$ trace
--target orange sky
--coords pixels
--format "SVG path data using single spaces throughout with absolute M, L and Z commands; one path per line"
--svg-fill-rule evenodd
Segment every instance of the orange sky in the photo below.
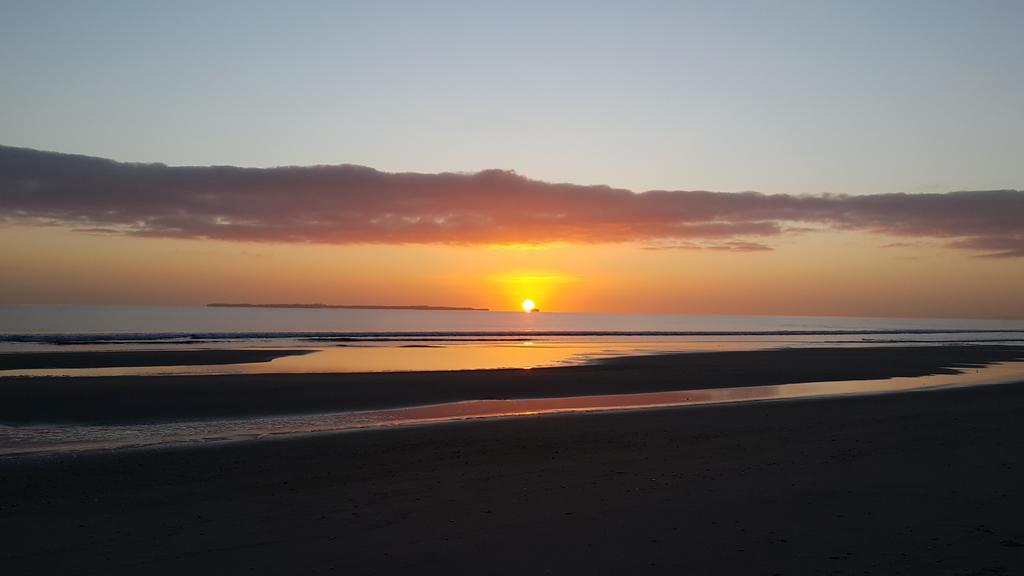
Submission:
M 458 247 L 442 245 L 321 245 L 136 238 L 75 232 L 57 227 L 0 226 L 0 276 L 0 303 L 135 304 L 170 305 L 207 303 L 212 301 L 461 305 L 504 310 L 516 309 L 523 298 L 532 298 L 547 311 L 584 311 L 1002 318 L 1024 318 L 1024 266 L 1019 259 L 983 258 L 923 241 L 911 246 L 886 247 L 898 239 L 865 233 L 821 232 L 791 235 L 773 241 L 774 250 L 750 252 L 679 250 L 646 250 L 637 243 L 509 247 Z
M 632 3 L 539 3 L 512 11 L 496 3 L 325 3 L 313 10 L 213 7 L 198 12 L 186 3 L 62 3 L 23 2 L 4 7 L 0 52 L 11 77 L 0 96 L 0 305 L 29 303 L 194 305 L 217 301 L 458 305 L 514 310 L 529 296 L 545 311 L 597 311 L 1024 318 L 1024 106 L 1024 43 L 1018 39 L 1024 1 L 979 9 L 967 2 L 894 5 L 856 2 L 802 3 L 656 2 L 639 9 Z

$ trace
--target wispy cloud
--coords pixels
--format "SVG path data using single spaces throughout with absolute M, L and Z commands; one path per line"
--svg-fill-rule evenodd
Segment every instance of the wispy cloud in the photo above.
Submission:
M 773 249 L 766 245 L 758 243 L 745 241 L 727 241 L 718 243 L 682 242 L 677 242 L 669 244 L 659 244 L 644 246 L 643 249 L 651 251 L 672 250 L 703 250 L 737 252 L 747 252 L 770 251 Z
M 370 168 L 348 165 L 256 169 L 225 166 L 191 167 L 125 163 L 96 158 L 0 146 L 0 220 L 12 223 L 55 224 L 83 229 L 109 229 L 128 235 L 268 242 L 508 244 L 639 242 L 696 243 L 705 249 L 762 250 L 769 246 L 748 239 L 778 236 L 805 228 L 855 230 L 895 236 L 944 239 L 950 247 L 1001 257 L 1024 256 L 1024 192 L 1014 190 L 964 191 L 938 194 L 802 195 L 689 191 L 651 191 L 640 193 L 607 187 L 546 183 L 496 169 L 472 174 L 383 173 Z
M 1024 256 L 1024 235 L 1018 234 L 1014 236 L 978 236 L 954 241 L 949 245 L 955 248 L 982 251 L 980 256 L 988 258 L 1003 258 Z

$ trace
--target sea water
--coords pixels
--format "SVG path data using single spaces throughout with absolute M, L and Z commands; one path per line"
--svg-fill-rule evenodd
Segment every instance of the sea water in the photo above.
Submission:
M 166 307 L 0 306 L 0 353 L 111 350 L 160 350 L 244 348 L 307 349 L 310 354 L 278 358 L 270 362 L 211 366 L 151 366 L 132 368 L 0 370 L 0 386 L 6 376 L 61 376 L 449 370 L 514 367 L 521 368 L 586 363 L 603 357 L 639 354 L 810 346 L 867 346 L 945 344 L 1019 344 L 1024 341 L 1024 321 L 874 318 L 595 314 L 458 311 Z M 641 394 L 514 400 L 478 400 L 430 406 L 320 414 L 138 424 L 118 426 L 46 424 L 15 426 L 0 424 L 0 458 L 42 453 L 218 441 L 427 423 L 473 418 L 507 417 L 560 412 L 597 411 L 879 392 L 1024 380 L 1024 363 L 1012 362 L 951 374 L 854 382 L 827 382 Z
M 269 362 L 207 366 L 155 366 L 123 368 L 0 370 L 1 376 L 205 374 L 331 372 L 524 368 L 578 364 L 612 356 L 710 350 L 734 350 L 796 346 L 833 346 L 950 343 L 1024 343 L 1024 321 L 940 319 L 757 316 L 468 311 L 180 307 L 82 306 L 0 306 L 0 352 L 257 348 L 310 350 L 308 355 L 282 357 Z

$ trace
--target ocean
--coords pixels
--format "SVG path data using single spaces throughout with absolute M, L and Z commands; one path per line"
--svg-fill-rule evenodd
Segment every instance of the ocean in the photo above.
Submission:
M 524 368 L 578 364 L 612 356 L 707 350 L 734 350 L 796 346 L 833 346 L 944 343 L 1024 343 L 1024 321 L 941 319 L 760 316 L 465 311 L 108 306 L 0 306 L 0 352 L 251 348 L 272 349 L 307 349 L 313 353 L 258 363 L 205 366 L 157 366 L 122 368 L 80 368 L 0 370 L 0 376 L 206 374 L 393 371 Z
M 24 352 L 69 352 L 229 349 L 301 349 L 309 353 L 280 357 L 264 362 L 212 365 L 168 365 L 0 369 L 0 385 L 6 377 L 128 376 L 361 372 L 528 368 L 584 364 L 615 356 L 715 350 L 739 350 L 794 347 L 950 344 L 1019 344 L 1024 341 L 1024 322 L 980 320 L 600 314 L 461 311 L 171 307 L 0 306 L 0 355 L 23 356 Z M 42 422 L 20 425 L 0 424 L 0 458 L 51 452 L 139 447 L 246 439 L 470 419 L 566 412 L 596 411 L 865 393 L 1015 381 L 1021 378 L 1024 362 L 1008 362 L 927 376 L 841 382 L 822 382 L 647 393 L 519 399 L 482 399 L 404 407 L 400 397 L 393 400 L 400 407 L 310 414 L 277 414 L 230 418 L 190 418 L 125 424 Z

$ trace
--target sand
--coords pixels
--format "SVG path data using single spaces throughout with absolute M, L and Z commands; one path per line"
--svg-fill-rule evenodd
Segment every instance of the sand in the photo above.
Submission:
M 564 415 L 462 423 L 183 448 L 0 460 L 0 561 L 6 574 L 305 574 L 460 573 L 735 574 L 1024 574 L 1024 385 L 999 385 L 910 393 L 584 415 Z
M 0 458 L 0 565 L 4 574 L 338 574 L 435 573 L 597 573 L 597 574 L 1024 574 L 1024 383 L 873 395 L 650 410 L 510 418 L 191 446 Z M 50 402 L 66 417 L 127 419 L 131 410 L 187 417 L 224 408 L 193 399 L 201 409 L 185 400 L 206 384 L 215 398 L 233 395 L 245 414 L 268 410 L 266 402 L 275 397 L 286 411 L 309 406 L 288 398 L 309 394 L 333 407 L 364 398 L 379 401 L 372 386 L 386 386 L 381 394 L 428 388 L 425 397 L 466 394 L 472 384 L 507 395 L 514 385 L 532 385 L 542 392 L 592 390 L 636 391 L 662 386 L 780 383 L 804 375 L 815 379 L 934 372 L 949 365 L 1020 357 L 1021 349 L 983 347 L 805 350 L 627 359 L 589 368 L 471 373 L 448 388 L 434 389 L 442 375 L 275 376 L 256 381 L 255 403 L 233 379 L 40 379 L 47 394 L 65 394 L 79 385 L 83 407 L 51 395 Z M 0 380 L 0 412 L 14 414 L 9 400 L 23 399 L 16 405 L 38 416 L 46 398 L 24 394 L 30 383 Z M 343 393 L 350 385 L 366 396 Z M 152 389 L 156 401 L 141 401 Z
M 19 424 L 50 422 L 115 424 L 282 414 L 304 414 L 418 405 L 476 399 L 532 398 L 669 391 L 821 381 L 869 379 L 949 373 L 952 366 L 975 366 L 989 362 L 1024 359 L 1024 346 L 939 346 L 840 348 L 808 348 L 731 352 L 705 352 L 619 358 L 588 366 L 533 369 L 400 373 L 224 375 L 69 378 L 0 378 L 0 423 Z
M 265 362 L 281 357 L 308 354 L 309 350 L 206 349 L 201 350 L 103 351 L 19 352 L 0 353 L 0 370 L 123 367 L 201 365 L 217 365 Z

